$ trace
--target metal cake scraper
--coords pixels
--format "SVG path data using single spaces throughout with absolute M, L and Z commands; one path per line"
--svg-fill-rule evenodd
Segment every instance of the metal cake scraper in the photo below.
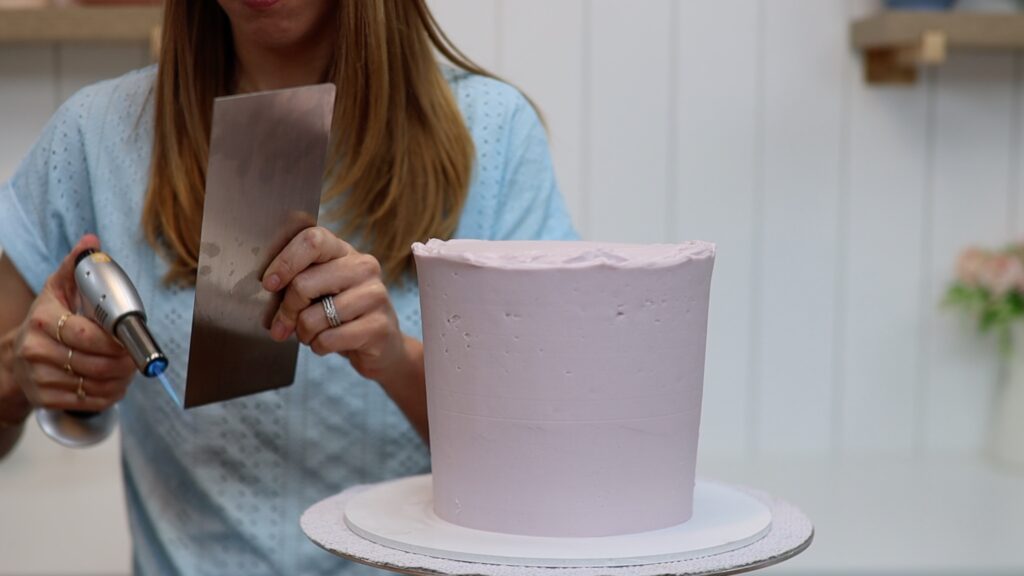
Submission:
M 214 104 L 199 257 L 184 406 L 189 408 L 290 385 L 294 380 L 298 350 L 298 341 L 274 342 L 267 329 L 280 300 L 280 294 L 267 293 L 261 286 L 262 274 L 276 255 L 302 229 L 316 225 L 335 98 L 335 86 L 329 83 L 291 89 L 217 98 Z

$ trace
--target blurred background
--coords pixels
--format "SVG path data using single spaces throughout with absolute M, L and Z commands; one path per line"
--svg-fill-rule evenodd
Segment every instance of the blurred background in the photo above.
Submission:
M 1024 274 L 1017 253 L 968 252 L 956 277 L 958 256 L 971 245 L 999 251 L 1024 231 L 1024 32 L 1024 20 L 1015 1 L 961 1 L 949 12 L 886 13 L 878 1 L 857 0 L 431 0 L 442 26 L 468 55 L 521 88 L 537 102 L 547 118 L 559 180 L 577 226 L 586 239 L 643 242 L 703 239 L 718 242 L 709 334 L 699 474 L 767 490 L 800 505 L 817 525 L 816 539 L 809 552 L 765 574 L 1024 574 L 1024 374 L 1012 361 L 1024 354 L 1024 337 L 999 348 L 999 334 L 1023 315 Z M 31 422 L 19 450 L 0 464 L 0 575 L 128 574 L 130 566 L 116 438 L 98 448 L 73 452 L 48 441 Z M 0 181 L 9 177 L 58 105 L 80 87 L 151 63 L 157 7 L 39 8 L 39 0 L 0 0 Z M 957 278 L 951 306 L 941 305 Z M 978 334 L 979 318 L 995 329 Z

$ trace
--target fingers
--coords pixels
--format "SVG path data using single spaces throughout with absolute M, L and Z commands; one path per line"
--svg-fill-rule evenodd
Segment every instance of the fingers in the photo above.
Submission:
M 67 391 L 59 389 L 45 389 L 40 391 L 38 399 L 35 404 L 49 409 L 82 411 L 87 412 L 98 412 L 108 409 L 119 401 L 124 395 L 115 398 L 111 398 L 96 396 L 87 393 L 85 397 L 79 397 L 76 391 Z
M 123 356 L 126 352 L 120 343 L 94 322 L 82 316 L 73 314 L 67 317 L 63 327 L 59 329 L 61 317 L 70 311 L 55 299 L 50 302 L 44 304 L 33 312 L 35 327 L 50 337 L 56 343 L 62 340 L 65 345 L 78 351 L 107 356 Z M 60 333 L 58 339 L 58 328 Z
M 124 352 L 119 356 L 96 355 L 68 345 L 62 345 L 41 335 L 28 337 L 22 345 L 20 352 L 21 357 L 35 364 L 43 364 L 63 370 L 68 361 L 68 349 L 74 350 L 70 360 L 70 367 L 74 374 L 95 379 L 104 380 L 126 378 L 132 376 L 135 370 L 135 365 L 129 356 Z
M 93 321 L 80 315 L 71 315 L 67 320 L 61 332 L 62 339 L 67 346 L 78 351 L 99 355 L 115 357 L 125 356 L 126 352 L 122 345 Z M 54 329 L 57 323 L 53 323 Z
M 350 322 L 372 311 L 387 306 L 389 299 L 389 293 L 382 282 L 368 282 L 345 291 L 333 297 L 339 320 L 344 323 Z M 316 336 L 330 327 L 326 314 L 320 302 L 316 301 L 302 311 L 299 316 L 296 328 L 296 333 L 301 343 L 310 344 Z
M 297 330 L 301 342 L 308 344 L 316 354 L 341 353 L 352 359 L 357 355 L 359 364 L 389 364 L 393 355 L 402 348 L 401 334 L 385 287 L 381 280 L 381 267 L 375 257 L 360 253 L 325 229 L 317 227 L 306 229 L 294 238 L 269 265 L 263 277 L 263 286 L 267 291 L 286 290 L 272 322 L 271 335 L 275 340 L 283 340 Z M 323 295 L 331 295 L 343 325 L 330 329 L 320 299 Z M 371 366 L 363 375 L 380 372 Z
M 68 374 L 51 366 L 45 365 L 33 366 L 32 377 L 35 385 L 31 400 L 34 405 L 50 409 L 92 411 L 102 411 L 115 404 L 123 398 L 127 390 L 129 380 L 111 381 L 95 380 Z M 80 377 L 82 394 L 78 394 Z
M 390 321 L 385 313 L 375 313 L 360 317 L 339 327 L 320 332 L 310 343 L 310 348 L 318 355 L 322 356 L 332 353 L 342 353 L 359 350 L 372 354 L 374 352 L 367 345 L 372 342 L 387 336 L 390 330 Z
M 370 255 L 351 253 L 347 256 L 308 268 L 293 279 L 286 291 L 272 327 L 272 336 L 280 340 L 289 336 L 297 325 L 299 316 L 304 310 L 319 303 L 319 299 L 325 295 L 342 293 L 358 285 L 380 279 L 380 266 L 376 259 Z
M 263 286 L 267 291 L 275 292 L 287 286 L 300 273 L 307 269 L 310 265 L 323 263 L 344 256 L 353 250 L 351 246 L 338 238 L 330 231 L 322 227 L 310 227 L 297 234 L 274 259 L 268 267 L 263 276 Z
M 74 277 L 75 260 L 84 250 L 100 248 L 99 240 L 93 234 L 82 237 L 49 278 L 18 333 L 13 349 L 12 373 L 26 395 L 34 405 L 54 409 L 96 411 L 107 409 L 123 397 L 134 372 L 134 366 L 122 346 L 98 325 L 84 317 L 70 314 L 70 310 L 76 308 L 77 292 Z
M 57 335 L 60 318 L 75 308 L 73 304 L 77 297 L 77 290 L 74 279 L 75 258 L 83 251 L 90 248 L 99 249 L 99 239 L 94 235 L 89 234 L 82 237 L 61 263 L 56 272 L 49 277 L 37 305 L 33 307 L 31 321 L 36 329 L 45 333 L 55 340 L 61 340 L 72 348 L 91 353 L 110 356 L 124 355 L 124 350 L 118 342 L 94 323 L 84 317 L 75 315 L 69 316 Z
M 47 392 L 56 393 L 69 392 L 77 396 L 79 377 L 82 377 L 82 389 L 86 396 L 101 400 L 108 400 L 115 402 L 121 399 L 127 390 L 130 379 L 103 379 L 89 378 L 82 375 L 69 374 L 59 368 L 44 364 L 35 367 L 33 371 L 33 378 L 40 386 L 40 394 L 42 398 Z
M 18 339 L 14 353 L 14 371 L 23 390 L 34 405 L 57 409 L 82 410 L 100 410 L 105 409 L 122 398 L 134 372 L 134 365 L 122 348 L 119 356 L 98 355 L 74 347 L 76 328 L 69 317 L 61 333 L 71 348 L 56 341 L 46 330 L 32 329 L 26 332 Z M 101 330 L 98 326 L 83 318 L 77 317 L 88 329 Z M 79 398 L 78 389 L 80 377 L 86 399 Z M 60 308 L 55 299 L 50 298 L 54 308 Z M 55 330 L 56 321 L 48 322 Z M 69 356 L 68 352 L 73 349 L 74 353 Z
M 75 260 L 80 253 L 88 248 L 97 249 L 101 248 L 99 240 L 94 234 L 87 234 L 81 237 L 73 249 L 67 254 L 58 267 L 54 274 L 49 277 L 44 287 L 50 289 L 66 308 L 71 308 L 77 293 L 74 277 Z

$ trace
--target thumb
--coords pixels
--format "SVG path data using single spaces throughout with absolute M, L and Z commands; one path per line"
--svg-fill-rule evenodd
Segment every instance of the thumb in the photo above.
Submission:
M 84 251 L 91 248 L 99 250 L 100 246 L 99 238 L 92 234 L 86 234 L 80 238 L 77 244 L 64 258 L 57 269 L 48 279 L 43 290 L 48 290 L 71 311 L 78 306 L 73 306 L 77 297 L 77 288 L 74 277 L 74 271 L 77 257 Z

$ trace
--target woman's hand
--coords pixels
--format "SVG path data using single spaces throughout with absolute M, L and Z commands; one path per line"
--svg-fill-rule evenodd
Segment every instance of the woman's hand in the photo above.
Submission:
M 263 287 L 272 292 L 284 290 L 283 300 L 271 324 L 271 336 L 280 342 L 294 333 L 318 355 L 337 353 L 347 357 L 355 369 L 365 377 L 382 383 L 399 380 L 414 370 L 415 354 L 399 328 L 398 320 L 381 277 L 381 266 L 374 256 L 361 253 L 323 227 L 311 227 L 300 232 L 276 257 L 268 267 L 262 279 Z M 331 328 L 322 300 L 324 296 L 332 299 L 340 325 Z
M 26 318 L 17 330 L 11 350 L 11 365 L 14 379 L 34 406 L 55 409 L 85 411 L 100 411 L 110 407 L 123 397 L 135 372 L 134 363 L 121 345 L 93 321 L 72 313 L 77 299 L 77 289 L 74 278 L 75 256 L 87 248 L 99 248 L 99 240 L 94 236 L 88 235 L 83 237 L 50 277 L 33 303 Z M 63 326 L 57 331 L 63 317 Z

